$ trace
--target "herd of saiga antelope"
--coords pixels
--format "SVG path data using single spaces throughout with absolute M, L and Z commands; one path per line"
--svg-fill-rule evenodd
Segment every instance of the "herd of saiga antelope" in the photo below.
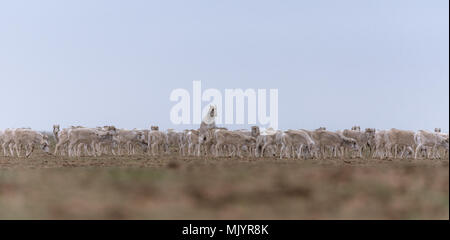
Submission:
M 357 126 L 349 130 L 338 131 L 334 132 L 321 128 L 312 131 L 306 130 L 290 130 L 284 131 L 269 129 L 261 130 L 257 127 L 253 127 L 249 130 L 228 130 L 224 128 L 210 127 L 178 132 L 173 130 L 161 131 L 153 125 L 150 130 L 133 130 L 117 129 L 112 126 L 99 127 L 95 128 L 73 127 L 62 129 L 56 124 L 53 131 L 57 143 L 52 154 L 57 155 L 79 156 L 83 154 L 91 156 L 98 156 L 103 154 L 128 155 L 136 154 L 136 148 L 140 148 L 148 154 L 153 155 L 167 154 L 174 148 L 178 149 L 179 155 L 189 155 L 236 156 L 243 157 L 243 152 L 247 155 L 256 157 L 269 156 L 275 156 L 293 158 L 314 158 L 343 157 L 347 154 L 359 157 L 378 157 L 382 158 L 397 157 L 443 158 L 448 157 L 449 143 L 449 134 L 441 133 L 439 128 L 432 132 L 421 130 L 416 132 L 396 129 L 384 130 L 366 129 L 362 131 Z M 21 156 L 21 151 L 25 150 L 25 156 L 29 158 L 35 147 L 39 147 L 50 154 L 48 135 L 26 128 L 0 130 L 0 143 L 3 149 L 4 156 Z
M 436 128 L 434 132 L 420 130 L 416 132 L 412 131 L 394 129 L 386 130 L 376 130 L 370 127 L 361 132 L 360 126 L 355 126 L 350 130 L 331 132 L 322 127 L 312 131 L 302 129 L 285 131 L 269 129 L 260 130 L 256 125 L 249 130 L 231 130 L 216 127 L 215 120 L 216 115 L 215 107 L 210 107 L 198 130 L 185 130 L 179 133 L 173 130 L 161 131 L 155 126 L 145 130 L 132 130 L 118 129 L 113 126 L 107 126 L 94 128 L 72 127 L 61 129 L 59 125 L 53 125 L 53 132 L 56 142 L 54 155 L 81 156 L 84 149 L 84 155 L 97 156 L 104 154 L 122 155 L 125 150 L 127 155 L 135 155 L 137 147 L 141 147 L 144 152 L 153 156 L 170 153 L 170 149 L 178 148 L 179 155 L 187 155 L 237 156 L 242 157 L 242 150 L 250 156 L 259 157 L 267 156 L 271 157 L 276 156 L 291 158 L 314 158 L 343 157 L 349 154 L 363 158 L 363 156 L 384 158 L 397 157 L 404 158 L 409 157 L 448 158 L 449 144 L 449 135 L 441 132 L 441 128 Z M 25 149 L 25 156 L 29 157 L 36 146 L 40 146 L 46 153 L 50 154 L 48 136 L 28 128 L 0 130 L 0 143 L 3 149 L 4 156 L 20 156 L 21 151 Z

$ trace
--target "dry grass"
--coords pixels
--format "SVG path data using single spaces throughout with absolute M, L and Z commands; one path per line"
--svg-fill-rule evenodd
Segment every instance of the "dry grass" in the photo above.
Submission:
M 449 219 L 449 160 L 412 160 L 338 159 L 316 160 L 240 159 L 227 158 L 211 159 L 189 157 L 167 156 L 157 158 L 144 156 L 120 157 L 109 156 L 96 158 L 89 157 L 73 158 L 48 156 L 38 153 L 29 159 L 0 157 L 0 219 L 7 219 L 281 219 Z

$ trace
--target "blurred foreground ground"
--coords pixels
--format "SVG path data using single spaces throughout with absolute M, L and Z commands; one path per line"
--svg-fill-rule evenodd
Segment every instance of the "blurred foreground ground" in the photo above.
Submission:
M 73 158 L 49 156 L 37 153 L 29 159 L 5 157 L 0 157 L 0 219 L 449 219 L 449 160 L 418 160 L 338 159 L 316 160 L 244 159 L 227 158 L 211 159 L 189 157 L 165 156 L 160 158 L 143 156 L 117 157 L 110 156 L 95 158 L 89 157 Z

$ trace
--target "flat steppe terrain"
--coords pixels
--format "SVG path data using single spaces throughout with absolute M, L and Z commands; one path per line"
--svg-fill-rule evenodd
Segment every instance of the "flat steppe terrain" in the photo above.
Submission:
M 147 155 L 87 157 L 72 158 L 46 155 L 37 151 L 29 158 L 0 157 L 0 219 L 449 219 L 449 159 L 438 160 L 410 159 L 389 160 L 348 158 L 340 159 L 281 160 L 276 158 L 229 158 L 181 157 L 176 154 L 153 157 Z

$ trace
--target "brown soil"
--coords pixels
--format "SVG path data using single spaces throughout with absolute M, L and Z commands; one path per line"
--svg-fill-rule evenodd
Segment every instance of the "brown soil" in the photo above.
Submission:
M 257 159 L 253 158 L 211 158 L 181 157 L 174 154 L 158 157 L 149 157 L 144 155 L 116 157 L 112 156 L 75 158 L 48 156 L 38 152 L 28 159 L 22 158 L 0 157 L 0 219 L 449 219 L 449 160 L 415 160 L 411 159 L 395 160 L 361 159 L 281 160 L 274 158 Z

